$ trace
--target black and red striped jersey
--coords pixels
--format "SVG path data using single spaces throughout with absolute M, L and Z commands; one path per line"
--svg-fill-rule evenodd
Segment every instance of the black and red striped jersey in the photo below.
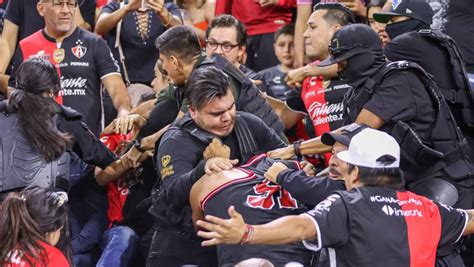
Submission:
M 227 219 L 229 216 L 227 212 L 229 206 L 233 205 L 240 214 L 245 218 L 247 223 L 252 224 L 261 224 L 266 223 L 286 215 L 296 215 L 308 210 L 287 191 L 283 189 L 278 185 L 266 180 L 262 174 L 276 161 L 265 157 L 265 153 L 253 158 L 246 164 L 239 167 L 242 172 L 242 176 L 224 184 L 210 192 L 201 203 L 201 207 L 206 215 L 212 215 Z M 289 262 L 299 262 L 305 266 L 309 266 L 312 256 L 312 252 L 306 249 L 301 242 L 285 245 L 256 245 L 252 244 L 240 245 L 221 245 L 217 246 L 219 266 L 233 266 L 239 262 L 251 258 L 263 258 L 269 260 L 276 266 L 282 266 Z M 288 161 L 283 162 L 290 168 L 297 169 L 299 168 L 298 162 Z
M 426 198 L 407 191 L 399 191 L 387 188 L 374 186 L 364 186 L 348 191 L 338 191 L 320 203 L 312 210 L 306 214 L 314 220 L 317 231 L 317 239 L 303 242 L 307 248 L 317 251 L 322 248 L 328 248 L 330 266 L 381 266 L 388 267 L 411 266 L 415 267 L 434 266 L 438 247 L 457 242 L 460 238 L 467 224 L 467 215 L 464 210 L 460 210 L 434 202 Z
M 20 41 L 13 63 L 13 77 L 16 69 L 23 61 L 31 57 L 41 57 L 55 65 L 61 80 L 61 88 L 60 97 L 56 100 L 62 104 L 78 111 L 83 115 L 83 119 L 94 134 L 97 136 L 101 132 L 102 108 L 101 79 L 111 75 L 120 75 L 120 70 L 118 65 L 108 47 L 103 39 L 96 35 L 80 28 L 76 28 L 74 32 L 63 40 L 62 43 L 57 43 L 55 39 L 48 36 L 43 29 Z M 13 79 L 11 86 L 15 86 Z

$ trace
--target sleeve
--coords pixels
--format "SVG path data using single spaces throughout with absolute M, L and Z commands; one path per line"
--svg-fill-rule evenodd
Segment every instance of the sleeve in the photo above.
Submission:
M 59 127 L 63 132 L 70 133 L 73 137 L 74 142 L 73 147 L 73 151 L 85 162 L 99 167 L 103 169 L 116 160 L 116 156 L 90 131 L 85 123 L 79 120 L 69 121 L 64 120 L 62 123 L 61 121 Z
M 224 14 L 231 14 L 232 8 L 232 1 L 234 0 L 216 0 L 215 11 L 215 16 L 218 16 Z
M 102 8 L 100 13 L 102 14 L 103 13 L 109 13 L 109 14 L 114 12 L 120 9 L 120 5 L 119 3 L 111 2 Z
M 350 234 L 349 216 L 348 211 L 340 195 L 338 194 L 332 194 L 320 203 L 312 210 L 307 212 L 306 215 L 310 217 L 315 224 L 317 231 L 317 238 L 314 240 L 308 240 L 302 241 L 306 248 L 314 251 L 318 251 L 323 247 L 335 247 L 340 246 L 348 242 Z
M 241 115 L 248 123 L 248 125 L 253 132 L 254 130 L 254 134 L 257 140 L 257 144 L 262 147 L 259 147 L 259 151 L 264 152 L 270 151 L 279 148 L 285 147 L 286 145 L 284 141 L 280 137 L 274 130 L 266 125 L 265 122 L 258 117 L 252 114 L 248 113 L 241 113 Z
M 18 26 L 19 25 L 21 20 L 24 13 L 24 6 L 23 2 L 25 1 L 21 1 L 9 0 L 8 3 L 5 13 L 4 18 L 10 21 L 14 24 Z
M 106 77 L 110 75 L 115 74 L 121 75 L 120 68 L 112 53 L 106 43 L 102 38 L 97 37 L 96 41 L 96 45 L 94 51 L 94 56 L 96 68 L 98 72 L 100 79 L 104 79 Z
M 312 5 L 312 0 L 297 0 L 297 6 L 304 5 Z
M 166 3 L 165 6 L 168 11 L 174 16 L 179 18 L 182 22 L 183 21 L 180 9 L 179 8 L 176 4 L 172 3 Z
M 467 226 L 468 222 L 468 216 L 465 210 L 460 209 L 456 209 L 452 207 L 442 204 L 434 202 L 438 205 L 442 223 L 441 230 L 441 238 L 438 247 L 455 243 L 459 241 L 463 233 Z
M 327 177 L 321 178 L 307 176 L 303 170 L 298 171 L 290 170 L 285 170 L 278 175 L 277 182 L 280 186 L 289 192 L 293 197 L 299 201 L 311 206 L 315 206 L 327 197 L 331 192 L 338 190 L 345 190 L 344 182 L 337 181 Z
M 416 102 L 414 96 L 411 92 L 410 86 L 414 86 L 407 75 L 406 71 L 398 72 L 400 71 L 392 71 L 382 82 L 380 86 L 374 93 L 371 99 L 365 104 L 364 108 L 370 111 L 383 119 L 385 123 L 393 121 L 408 121 L 416 115 Z M 412 79 L 417 80 L 417 76 L 413 74 L 413 77 L 409 77 Z
M 176 101 L 168 99 L 170 100 L 166 100 L 158 101 L 155 106 L 150 113 L 145 125 L 141 128 L 137 138 L 139 140 L 152 134 L 158 131 L 175 120 L 179 112 Z
M 48 266 L 70 266 L 70 265 L 65 256 L 60 250 L 53 246 L 46 246 L 46 249 L 48 253 L 48 260 L 49 258 Z M 9 1 L 12 2 L 14 1 Z
M 155 166 L 157 166 L 157 174 L 161 175 L 162 183 L 162 188 L 165 192 L 166 196 L 172 203 L 174 208 L 180 209 L 189 203 L 189 194 L 194 183 L 205 174 L 204 168 L 206 161 L 202 159 L 202 153 L 204 149 L 200 149 L 190 140 L 186 140 L 186 136 L 181 135 L 177 130 L 172 130 L 167 132 L 160 143 L 157 155 L 155 159 Z

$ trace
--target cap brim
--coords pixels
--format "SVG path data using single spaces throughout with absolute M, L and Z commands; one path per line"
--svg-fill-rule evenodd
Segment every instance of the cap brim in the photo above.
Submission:
M 349 150 L 345 150 L 347 151 L 342 151 L 336 154 L 337 158 L 347 163 L 352 163 L 351 160 L 349 153 Z
M 392 16 L 398 16 L 402 15 L 394 12 L 382 12 L 380 13 L 374 13 L 373 16 L 374 20 L 380 23 L 384 23 L 386 24 Z
M 350 142 L 350 138 L 347 136 L 342 134 L 338 134 L 329 132 L 328 133 L 324 133 L 321 137 L 321 142 L 326 145 L 331 146 L 332 146 L 337 142 L 342 144 L 346 146 L 349 146 Z
M 366 51 L 366 48 L 357 47 L 357 48 L 352 49 L 342 54 L 337 56 L 337 58 L 334 58 L 334 56 L 331 56 L 325 60 L 319 63 L 318 66 L 323 67 L 329 66 L 348 59 L 352 57 L 353 56 L 360 54 Z

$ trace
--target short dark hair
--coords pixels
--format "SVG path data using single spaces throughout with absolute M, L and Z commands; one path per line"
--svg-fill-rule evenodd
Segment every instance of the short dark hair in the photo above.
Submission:
M 357 166 L 347 162 L 348 166 L 348 171 L 349 173 L 355 170 L 356 166 L 359 170 L 359 176 L 362 183 L 366 186 L 382 186 L 397 189 L 403 188 L 405 184 L 403 172 L 400 168 L 372 168 L 361 166 Z
M 201 49 L 198 36 L 193 29 L 187 26 L 175 26 L 161 34 L 155 41 L 155 46 L 158 51 L 164 55 L 169 56 L 173 55 L 184 61 L 188 63 L 192 61 L 192 59 L 201 54 Z
M 212 101 L 214 98 L 226 96 L 228 93 L 230 88 L 229 77 L 221 70 L 213 66 L 203 67 L 197 69 L 193 71 L 188 79 L 186 86 L 185 93 L 186 98 L 190 106 L 196 109 L 201 109 L 205 105 Z
M 274 37 L 274 41 L 276 42 L 279 36 L 282 35 L 289 35 L 294 36 L 295 25 L 293 24 L 286 24 L 278 29 L 275 33 Z
M 206 40 L 209 36 L 209 34 L 212 29 L 217 28 L 224 28 L 235 27 L 235 28 L 237 32 L 237 44 L 240 46 L 246 45 L 247 37 L 247 32 L 245 27 L 242 22 L 241 22 L 231 15 L 221 15 L 219 16 L 214 18 L 206 30 Z
M 355 16 L 351 10 L 344 5 L 340 3 L 319 3 L 314 6 L 313 11 L 314 12 L 318 10 L 326 10 L 326 12 L 323 16 L 323 19 L 330 25 L 340 24 L 342 26 L 347 25 L 356 21 Z

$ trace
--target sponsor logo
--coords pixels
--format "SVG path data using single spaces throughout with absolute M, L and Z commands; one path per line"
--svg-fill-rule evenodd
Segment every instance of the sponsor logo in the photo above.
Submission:
M 71 78 L 67 78 L 67 79 L 62 76 L 61 79 L 61 87 L 64 88 L 84 88 L 86 87 L 87 79 L 81 77 Z
M 342 197 L 339 196 L 341 195 L 336 194 L 332 194 L 324 200 L 319 203 L 314 209 L 308 212 L 309 214 L 313 216 L 316 214 L 321 214 L 324 212 L 329 212 L 330 209 L 333 203 L 334 202 Z
M 371 196 L 370 199 L 371 202 L 386 203 L 396 203 L 400 205 L 401 206 L 408 204 L 412 204 L 414 205 L 421 206 L 424 204 L 419 200 L 414 198 L 410 198 L 407 200 L 399 200 L 395 198 L 391 197 L 387 197 L 378 195 L 374 196 Z
M 85 56 L 86 52 L 87 54 L 87 49 L 86 47 L 81 44 L 83 44 L 81 40 L 77 40 L 79 41 L 76 41 L 76 46 L 71 48 L 72 53 L 78 58 L 80 59 Z
M 86 90 L 84 89 L 62 89 L 59 93 L 60 96 L 85 96 L 86 94 Z
M 56 63 L 60 63 L 64 60 L 65 56 L 65 50 L 61 48 L 62 49 L 56 49 L 53 53 L 53 59 Z
M 174 170 L 172 165 L 169 165 L 169 164 L 171 160 L 171 156 L 170 155 L 166 155 L 161 158 L 162 167 L 163 167 L 160 172 L 161 176 L 162 179 L 166 177 L 174 174 Z
M 422 211 L 414 209 L 412 210 L 403 210 L 389 206 L 390 205 L 384 205 L 381 210 L 387 215 L 389 216 L 393 216 L 400 217 L 398 216 L 407 217 L 423 217 Z
M 324 103 L 319 103 L 321 102 L 314 101 L 308 109 L 309 114 L 313 120 L 313 125 L 317 126 L 318 125 L 340 120 L 342 120 L 343 116 L 343 108 L 344 106 L 342 102 L 338 103 L 330 104 L 328 102 Z
M 44 60 L 49 61 L 50 61 L 50 56 L 49 54 L 45 54 L 45 51 L 43 50 L 39 51 L 38 52 L 38 53 L 34 55 L 29 56 L 29 58 L 37 57 Z
M 402 0 L 393 0 L 392 3 L 392 10 L 396 9 L 402 2 Z
M 281 84 L 281 76 L 277 76 L 273 78 L 273 83 L 277 84 Z
M 70 62 L 70 65 L 73 66 L 89 67 L 89 62 Z

